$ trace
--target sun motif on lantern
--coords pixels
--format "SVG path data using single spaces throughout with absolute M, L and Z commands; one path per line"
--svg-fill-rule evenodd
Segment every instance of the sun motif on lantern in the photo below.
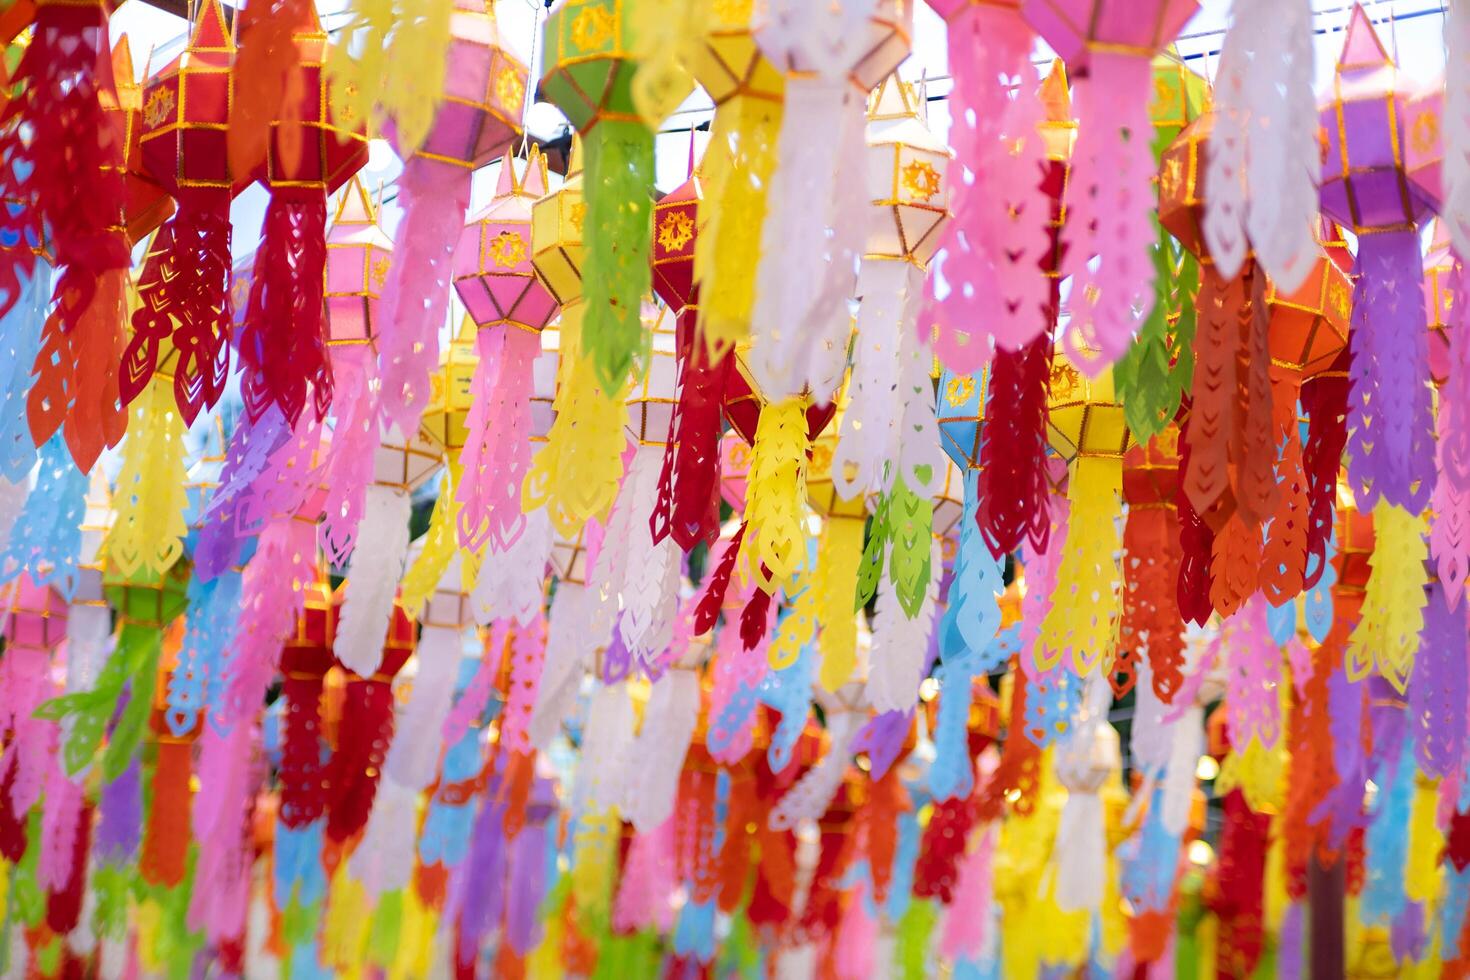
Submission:
M 974 391 L 974 378 L 968 375 L 960 375 L 951 377 L 946 387 L 945 397 L 951 406 L 958 406 L 969 400 Z
M 611 16 L 606 9 L 599 7 L 588 7 L 579 13 L 573 22 L 571 29 L 572 42 L 583 51 L 602 47 L 612 36 L 616 26 Z
M 583 230 L 583 225 L 586 213 L 586 206 L 585 202 L 579 201 L 572 205 L 569 217 L 572 224 L 579 233 Z
M 903 168 L 901 177 L 904 188 L 910 197 L 922 201 L 928 201 L 941 191 L 941 177 L 935 167 L 926 160 L 914 160 Z
M 175 96 L 171 89 L 161 87 L 155 90 L 148 100 L 144 107 L 143 114 L 144 122 L 149 129 L 153 129 L 165 122 L 173 113 L 175 105 Z
M 495 90 L 498 101 L 503 106 L 513 106 L 518 105 L 523 101 L 525 94 L 525 80 L 519 73 L 510 66 L 506 66 L 498 73 L 495 83 Z
M 694 222 L 686 211 L 669 211 L 658 229 L 658 239 L 660 247 L 669 252 L 675 253 L 682 252 L 694 235 Z
M 1411 124 L 1410 139 L 1414 150 L 1421 154 L 1431 153 L 1439 136 L 1439 123 L 1437 115 L 1432 111 L 1426 110 L 1418 114 Z
M 487 245 L 488 255 L 496 267 L 505 268 L 515 267 L 526 258 L 526 241 L 513 231 L 505 230 L 496 235 Z
M 370 270 L 371 283 L 375 289 L 383 289 L 390 266 L 389 260 L 385 257 L 379 257 L 373 263 Z
M 1053 365 L 1049 379 L 1049 386 L 1052 399 L 1057 400 L 1064 399 L 1076 393 L 1080 384 L 1080 379 L 1076 369 L 1059 359 Z

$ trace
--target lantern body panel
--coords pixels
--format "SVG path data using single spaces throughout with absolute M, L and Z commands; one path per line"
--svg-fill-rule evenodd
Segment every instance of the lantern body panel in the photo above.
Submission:
M 320 188 L 333 193 L 368 161 L 368 142 L 365 128 L 349 129 L 339 125 L 328 102 L 328 86 L 324 68 L 329 40 L 317 22 L 313 5 L 308 5 L 309 20 L 292 35 L 301 57 L 302 90 L 295 120 L 273 120 L 266 161 L 257 178 L 269 188 Z
M 372 205 L 361 182 L 355 179 L 348 186 L 326 241 L 325 292 L 329 343 L 335 345 L 371 343 L 376 334 L 378 305 L 392 262 L 392 243 L 376 222 Z
M 523 179 L 516 176 L 514 158 L 506 157 L 502 162 L 501 178 L 494 200 L 466 223 L 455 252 L 453 266 L 454 288 L 476 325 L 483 327 L 500 322 L 537 332 L 545 328 L 558 313 L 557 299 L 535 273 L 532 248 L 532 219 L 534 202 L 545 193 L 545 161 L 534 149 Z
M 990 373 L 988 364 L 976 375 L 958 375 L 946 369 L 941 373 L 937 392 L 936 415 L 943 449 L 955 465 L 963 469 L 977 469 L 979 465 L 984 415 Z
M 1121 405 L 1116 398 L 1111 371 L 1104 371 L 1095 378 L 1089 378 L 1076 369 L 1065 356 L 1059 354 L 1054 361 L 1050 379 L 1049 398 L 1048 441 L 1053 451 L 1068 461 L 1080 456 L 1121 459 L 1133 441 Z
M 1198 8 L 1196 0 L 1022 0 L 1021 9 L 1030 25 L 1074 70 L 1083 66 L 1090 48 L 1150 58 L 1172 40 Z

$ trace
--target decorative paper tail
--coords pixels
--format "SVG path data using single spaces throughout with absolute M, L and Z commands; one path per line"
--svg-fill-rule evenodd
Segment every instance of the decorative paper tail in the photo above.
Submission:
M 11 356 L 0 362 L 0 476 L 12 484 L 18 484 L 25 480 L 36 460 L 36 447 L 28 426 L 26 399 L 33 382 L 31 368 L 36 359 L 51 293 L 51 268 L 41 262 L 20 288 L 22 292 L 17 303 L 0 318 L 0 337 Z
M 372 481 L 374 461 L 381 435 L 378 417 L 378 400 L 374 384 L 376 366 L 371 349 L 364 344 L 333 352 L 335 381 L 333 406 L 337 419 L 324 467 L 323 483 L 327 491 L 321 537 L 324 550 L 333 564 L 344 564 L 355 546 L 358 526 L 364 515 L 366 489 Z
M 678 329 L 681 371 L 679 393 L 664 459 L 665 473 L 660 475 L 659 506 L 650 518 L 655 543 L 670 533 L 681 549 L 688 552 L 701 542 L 712 546 L 719 536 L 719 486 L 721 471 L 720 441 L 725 388 L 735 361 L 729 351 L 715 357 L 695 335 L 695 311 L 691 309 L 681 314 Z
M 1044 333 L 1016 351 L 998 350 L 991 366 L 980 457 L 979 504 L 976 519 L 991 554 L 998 557 L 1016 552 L 1025 539 L 1039 552 L 1047 549 L 1050 518 L 1047 507 L 1047 426 L 1052 344 L 1049 334 Z
M 183 540 L 188 531 L 183 512 L 188 507 L 185 429 L 169 392 L 159 383 L 130 407 L 132 433 L 123 450 L 123 463 L 113 501 L 118 517 L 107 538 L 109 559 L 127 576 L 146 568 L 151 574 L 162 574 L 183 555 Z
M 508 324 L 481 331 L 479 338 L 480 357 L 473 380 L 474 400 L 467 420 L 468 434 L 461 460 L 465 475 L 456 493 L 461 507 L 457 533 L 461 546 L 478 551 L 489 543 L 500 552 L 512 549 L 527 526 L 521 510 L 521 487 L 531 465 L 530 431 L 531 425 L 532 365 L 540 351 L 539 335 Z
M 318 419 L 324 415 L 332 397 L 332 376 L 326 353 L 324 327 L 324 287 L 326 196 L 320 189 L 274 189 L 266 215 L 262 243 L 257 253 L 249 300 L 238 345 L 243 373 L 242 391 L 248 416 L 255 421 L 273 403 L 293 426 L 306 404 L 309 386 Z
M 399 184 L 403 218 L 395 237 L 394 258 L 382 299 L 382 329 L 379 338 L 383 424 L 397 424 L 403 433 L 415 433 L 430 397 L 429 376 L 439 357 L 439 335 L 447 316 L 452 258 L 469 202 L 471 174 L 467 169 L 442 166 L 417 155 L 408 160 Z
M 402 710 L 401 730 L 388 754 L 384 772 L 390 781 L 416 791 L 425 789 L 433 781 L 438 764 L 441 743 L 439 722 L 450 710 L 462 655 L 461 630 L 425 622 L 416 649 L 418 668 L 409 702 Z
M 362 676 L 371 675 L 379 665 L 393 607 L 393 601 L 408 554 L 411 499 L 407 493 L 394 488 L 375 484 L 367 489 L 365 512 L 353 563 L 349 572 L 333 649 L 342 664 Z

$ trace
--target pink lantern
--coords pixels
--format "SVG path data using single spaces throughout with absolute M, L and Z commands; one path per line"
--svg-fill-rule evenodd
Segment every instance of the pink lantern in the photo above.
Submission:
M 326 460 L 328 494 L 322 531 L 323 546 L 334 563 L 341 563 L 351 551 L 364 508 L 364 490 L 372 478 L 372 457 L 379 440 L 378 401 L 373 383 L 377 376 L 376 340 L 381 324 L 381 298 L 392 264 L 393 246 L 378 223 L 375 208 L 362 182 L 355 177 L 346 188 L 326 241 L 326 276 L 325 293 L 329 354 L 335 381 L 333 408 L 335 416 L 333 447 Z
M 402 147 L 395 126 L 387 134 L 406 164 L 398 185 L 404 214 L 395 242 L 397 257 L 384 294 L 384 326 L 379 346 L 384 422 L 396 422 L 403 433 L 414 432 L 430 397 L 428 377 L 439 358 L 438 332 L 446 317 L 452 260 L 469 203 L 472 172 L 505 153 L 519 133 L 528 76 L 527 68 L 501 46 L 495 19 L 485 0 L 455 0 L 443 88 L 433 122 L 422 147 Z
M 1354 270 L 1353 318 L 1350 338 L 1352 397 L 1349 404 L 1349 478 L 1365 513 L 1381 498 L 1417 513 L 1427 506 L 1435 480 L 1433 413 L 1429 389 L 1429 345 L 1424 306 L 1419 294 L 1423 271 L 1417 225 L 1429 215 L 1433 200 L 1411 180 L 1405 152 L 1409 97 L 1403 90 L 1396 67 L 1360 5 L 1352 13 L 1331 94 L 1320 109 L 1321 127 L 1326 136 L 1320 190 L 1322 213 L 1351 229 L 1359 241 Z
M 559 312 L 558 300 L 536 274 L 532 262 L 532 204 L 546 193 L 546 160 L 534 146 L 519 175 L 514 158 L 507 156 L 502 162 L 496 193 L 490 204 L 466 224 L 455 253 L 454 287 L 478 329 L 479 360 L 472 384 L 474 396 L 467 423 L 469 431 L 461 460 L 465 475 L 455 493 L 462 506 L 458 531 L 462 546 L 479 549 L 489 542 L 500 552 L 512 545 L 526 527 L 520 504 L 520 486 L 531 464 L 530 439 L 533 427 L 534 365 L 541 352 L 540 333 Z
M 1022 13 L 1037 32 L 1065 60 L 1074 84 L 1074 106 L 1080 124 L 1069 179 L 1063 274 L 1072 276 L 1071 320 L 1065 339 L 1071 361 L 1090 377 L 1098 375 L 1127 351 L 1136 327 L 1151 310 L 1154 271 L 1150 252 L 1156 236 L 1149 218 L 1155 204 L 1153 156 L 1149 138 L 1126 139 L 1124 134 L 1152 134 L 1149 106 L 1153 96 L 1151 58 L 1175 37 L 1199 6 L 1195 0 L 1022 0 Z

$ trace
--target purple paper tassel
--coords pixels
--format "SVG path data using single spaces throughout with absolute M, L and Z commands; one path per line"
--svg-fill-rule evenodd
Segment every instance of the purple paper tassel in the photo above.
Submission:
M 628 677 L 631 667 L 631 655 L 623 641 L 621 628 L 614 628 L 603 655 L 602 680 L 604 684 L 614 684 Z
M 250 535 L 241 525 L 241 506 L 252 483 L 265 469 L 272 455 L 292 434 L 279 410 L 271 409 L 253 425 L 242 417 L 233 433 L 221 474 L 221 481 L 205 512 L 195 553 L 195 574 L 202 580 L 211 580 L 238 562 L 244 539 Z
M 1464 602 L 1455 609 L 1450 608 L 1443 587 L 1430 588 L 1421 640 L 1408 690 L 1409 722 L 1414 741 L 1415 757 L 1420 770 L 1429 778 L 1445 777 L 1461 771 L 1466 741 L 1466 707 L 1470 692 L 1467 669 L 1467 623 Z
M 476 956 L 484 938 L 500 920 L 505 893 L 505 841 L 503 827 L 505 806 L 495 791 L 487 788 L 483 804 L 477 819 L 468 860 L 461 867 L 453 907 L 457 912 L 459 946 L 458 956 L 459 962 L 472 962 Z
M 912 727 L 913 711 L 890 711 L 875 716 L 867 722 L 857 735 L 852 748 L 853 753 L 868 752 L 872 781 L 881 780 L 896 760 Z
M 547 834 L 545 822 L 538 822 L 527 825 L 514 841 L 509 857 L 507 891 L 515 899 L 506 905 L 504 937 L 518 956 L 525 956 L 540 940 L 540 906 L 546 894 L 546 858 Z
M 1349 681 L 1344 670 L 1334 670 L 1329 680 L 1329 724 L 1334 746 L 1334 768 L 1339 781 L 1312 813 L 1309 821 L 1313 826 L 1327 822 L 1329 845 L 1334 850 L 1343 847 L 1350 830 L 1366 823 L 1363 805 L 1363 798 L 1368 773 L 1361 738 L 1366 720 L 1364 710 L 1364 684 Z
M 1405 965 L 1422 957 L 1426 938 L 1423 906 L 1413 901 L 1406 901 L 1400 913 L 1390 924 L 1390 944 L 1394 959 L 1397 963 Z
M 1348 473 L 1361 509 L 1368 511 L 1381 498 L 1417 514 L 1427 506 L 1435 483 L 1434 425 L 1430 395 L 1427 321 L 1421 288 L 1422 262 L 1418 235 L 1410 230 L 1361 235 L 1356 265 L 1351 337 L 1352 359 L 1350 374 Z
M 1303 954 L 1302 915 L 1302 902 L 1292 902 L 1285 910 L 1280 928 L 1279 941 L 1276 964 L 1279 980 L 1298 980 L 1302 976 Z
M 98 863 L 125 864 L 131 860 L 141 842 L 142 806 L 141 782 L 138 759 L 135 755 L 128 767 L 115 780 L 101 787 L 99 802 L 99 820 L 93 845 L 93 857 Z

